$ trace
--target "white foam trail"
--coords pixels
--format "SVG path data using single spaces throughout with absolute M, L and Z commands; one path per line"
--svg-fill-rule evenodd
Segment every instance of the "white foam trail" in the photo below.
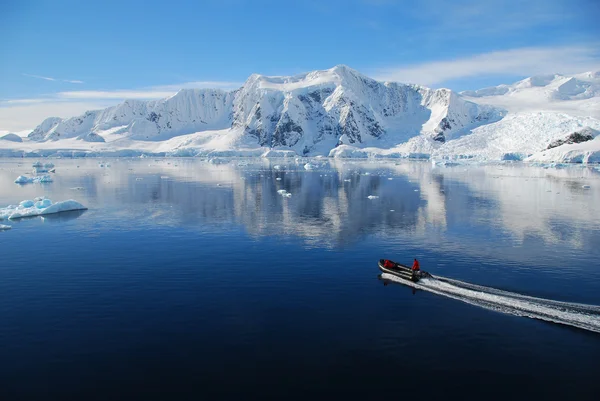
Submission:
M 417 283 L 401 279 L 391 274 L 383 273 L 382 278 L 404 284 L 412 287 L 455 299 L 474 305 L 505 313 L 548 321 L 572 326 L 595 332 L 600 333 L 600 306 L 565 302 L 533 297 L 468 283 L 443 277 L 429 278 L 422 279 Z

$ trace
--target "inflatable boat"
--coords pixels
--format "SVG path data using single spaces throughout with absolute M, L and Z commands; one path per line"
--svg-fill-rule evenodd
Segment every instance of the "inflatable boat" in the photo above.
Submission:
M 421 278 L 432 277 L 432 275 L 427 272 L 421 270 L 413 272 L 410 267 L 399 263 L 384 259 L 380 259 L 378 265 L 380 270 L 385 273 L 391 274 L 403 279 L 415 282 L 419 281 Z

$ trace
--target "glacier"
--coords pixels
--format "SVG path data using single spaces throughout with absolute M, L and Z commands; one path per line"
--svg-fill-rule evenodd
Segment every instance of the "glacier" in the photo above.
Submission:
M 231 91 L 215 89 L 184 89 L 165 99 L 148 101 L 128 100 L 106 109 L 89 111 L 80 116 L 65 119 L 49 117 L 18 142 L 13 135 L 0 142 L 0 156 L 12 157 L 86 157 L 165 156 L 223 158 L 235 156 L 268 157 L 328 156 L 334 158 L 383 158 L 498 160 L 595 163 L 600 159 L 600 141 L 595 140 L 600 129 L 600 72 L 590 72 L 569 76 L 558 74 L 528 78 L 513 84 L 458 93 L 448 89 L 432 89 L 417 85 L 376 81 L 342 64 L 329 69 L 290 76 L 251 75 L 239 89 Z M 595 133 L 590 141 L 577 144 L 567 143 L 567 137 L 583 130 Z M 550 143 L 565 143 L 549 150 Z

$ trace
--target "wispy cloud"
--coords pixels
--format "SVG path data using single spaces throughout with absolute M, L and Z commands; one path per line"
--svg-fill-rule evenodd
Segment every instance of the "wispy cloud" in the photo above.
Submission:
M 132 90 L 123 89 L 113 90 L 70 91 L 57 92 L 56 97 L 63 99 L 95 99 L 112 100 L 135 99 L 159 99 L 168 97 L 174 94 L 181 89 L 200 89 L 204 88 L 229 90 L 239 88 L 242 84 L 238 82 L 208 81 L 194 81 L 177 84 L 162 85 Z
M 84 82 L 80 80 L 59 79 L 51 77 L 44 76 L 31 74 L 24 73 L 21 75 L 33 78 L 39 79 L 56 82 L 63 82 L 75 84 L 83 84 Z
M 128 99 L 155 99 L 164 98 L 173 95 L 176 91 L 159 91 L 143 90 L 139 91 L 125 90 L 117 90 L 113 91 L 66 91 L 57 93 L 56 96 L 61 99 L 105 99 L 109 100 Z
M 573 46 L 549 48 L 539 47 L 533 47 L 513 49 L 484 53 L 462 58 L 424 63 L 412 65 L 385 68 L 374 71 L 372 75 L 378 80 L 412 83 L 427 85 L 435 85 L 454 79 L 500 75 L 520 75 L 527 76 L 552 73 L 561 73 L 568 74 L 600 69 L 600 48 L 597 44 L 589 46 Z
M 57 81 L 57 79 L 49 77 L 42 76 L 30 74 L 23 73 L 22 75 L 25 76 L 34 78 L 41 79 L 49 81 Z

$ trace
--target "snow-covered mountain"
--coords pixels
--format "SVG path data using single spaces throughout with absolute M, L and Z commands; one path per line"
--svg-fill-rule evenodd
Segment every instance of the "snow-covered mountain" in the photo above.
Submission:
M 376 81 L 340 64 L 333 68 L 292 76 L 275 76 L 251 75 L 241 88 L 230 92 L 208 89 L 184 89 L 165 99 L 150 101 L 128 100 L 107 109 L 87 112 L 81 116 L 65 119 L 49 117 L 33 130 L 23 142 L 0 141 L 0 154 L 11 155 L 26 153 L 64 154 L 74 150 L 79 154 L 148 154 L 190 156 L 199 155 L 323 155 L 335 157 L 392 157 L 510 159 L 546 160 L 550 157 L 566 161 L 600 162 L 600 72 L 590 72 L 572 76 L 554 75 L 532 77 L 512 84 L 459 93 L 446 89 L 432 89 L 416 85 Z M 549 144 L 560 144 L 549 152 Z M 589 141 L 585 146 L 577 141 Z
M 510 85 L 501 85 L 482 89 L 474 91 L 463 91 L 461 94 L 474 97 L 497 96 L 509 94 L 514 95 L 519 93 L 542 94 L 548 99 L 553 100 L 575 100 L 588 99 L 600 95 L 600 71 L 596 72 L 589 72 L 572 76 L 566 76 L 559 74 L 545 75 L 530 77 Z
M 28 136 L 31 140 L 40 142 L 76 138 L 86 141 L 102 141 L 101 136 L 107 132 L 136 140 L 165 140 L 181 135 L 210 130 L 234 129 L 243 131 L 244 135 L 255 138 L 257 146 L 290 148 L 301 154 L 313 154 L 335 147 L 341 138 L 344 143 L 357 145 L 382 143 L 386 146 L 401 143 L 416 135 L 423 134 L 436 141 L 444 142 L 463 130 L 499 120 L 503 115 L 502 110 L 465 101 L 461 96 L 447 89 L 434 90 L 420 86 L 377 82 L 345 66 L 337 66 L 331 69 L 289 77 L 269 77 L 253 74 L 239 90 L 228 92 L 213 90 L 182 90 L 171 97 L 156 101 L 126 101 L 116 106 L 97 111 L 90 111 L 81 116 L 68 119 L 48 118 Z
M 474 102 L 489 104 L 504 108 L 512 112 L 535 111 L 548 111 L 569 113 L 573 115 L 600 118 L 600 71 L 596 71 L 568 76 L 556 74 L 536 76 L 527 78 L 510 85 L 501 85 L 473 91 L 462 91 L 461 95 Z

